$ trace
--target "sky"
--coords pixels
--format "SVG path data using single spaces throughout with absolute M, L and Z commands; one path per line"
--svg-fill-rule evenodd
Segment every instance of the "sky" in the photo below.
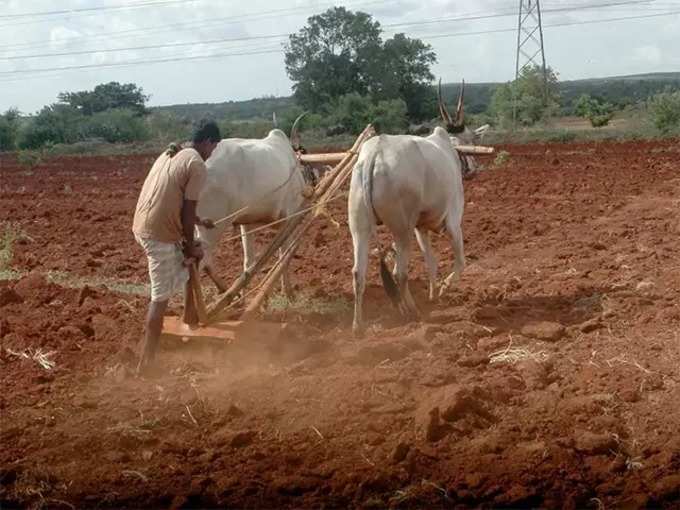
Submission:
M 348 0 L 342 4 L 325 0 L 64 0 L 0 0 L 0 112 L 15 106 L 28 115 L 55 101 L 59 92 L 93 89 L 97 84 L 112 81 L 137 83 L 150 97 L 149 105 L 234 101 L 266 96 L 282 96 L 291 94 L 291 83 L 286 74 L 282 47 L 287 35 L 302 29 L 308 17 L 336 5 L 369 13 L 383 25 L 385 39 L 399 32 L 420 38 L 432 46 L 438 58 L 432 72 L 444 81 L 492 82 L 507 81 L 514 77 L 519 0 Z M 542 0 L 546 62 L 565 80 L 654 72 L 680 71 L 680 0 Z

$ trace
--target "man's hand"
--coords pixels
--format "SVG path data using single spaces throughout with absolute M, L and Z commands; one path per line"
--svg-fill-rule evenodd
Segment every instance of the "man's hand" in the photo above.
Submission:
M 184 262 L 183 262 L 185 266 L 190 266 L 191 264 L 200 262 L 204 255 L 203 251 L 199 243 L 195 243 L 194 245 L 190 246 L 186 246 L 184 249 Z
M 203 219 L 197 218 L 197 225 L 203 226 L 204 227 L 208 229 L 212 229 L 216 227 L 213 221 L 209 219 Z

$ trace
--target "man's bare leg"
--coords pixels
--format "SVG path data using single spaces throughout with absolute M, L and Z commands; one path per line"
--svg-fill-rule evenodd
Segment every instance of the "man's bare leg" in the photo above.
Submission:
M 168 304 L 168 300 L 155 302 L 153 301 L 150 302 L 145 324 L 145 339 L 142 354 L 136 371 L 139 373 L 145 370 L 154 362 L 162 330 L 164 314 Z

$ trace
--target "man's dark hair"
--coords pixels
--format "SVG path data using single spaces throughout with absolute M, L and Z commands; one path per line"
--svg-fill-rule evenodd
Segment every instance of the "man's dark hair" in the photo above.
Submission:
M 192 136 L 192 143 L 200 143 L 206 141 L 217 142 L 221 141 L 221 136 L 219 128 L 215 122 L 211 120 L 201 120 L 195 125 Z

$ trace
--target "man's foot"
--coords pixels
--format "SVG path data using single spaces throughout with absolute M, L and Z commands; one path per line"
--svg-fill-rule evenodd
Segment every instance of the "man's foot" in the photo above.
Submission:
M 141 357 L 137 366 L 136 373 L 137 376 L 150 376 L 154 375 L 154 372 L 157 372 L 157 368 L 155 361 L 155 356 L 149 356 L 148 354 L 144 353 Z
M 182 323 L 182 328 L 186 331 L 193 331 L 199 329 L 200 326 L 198 322 L 194 323 Z

